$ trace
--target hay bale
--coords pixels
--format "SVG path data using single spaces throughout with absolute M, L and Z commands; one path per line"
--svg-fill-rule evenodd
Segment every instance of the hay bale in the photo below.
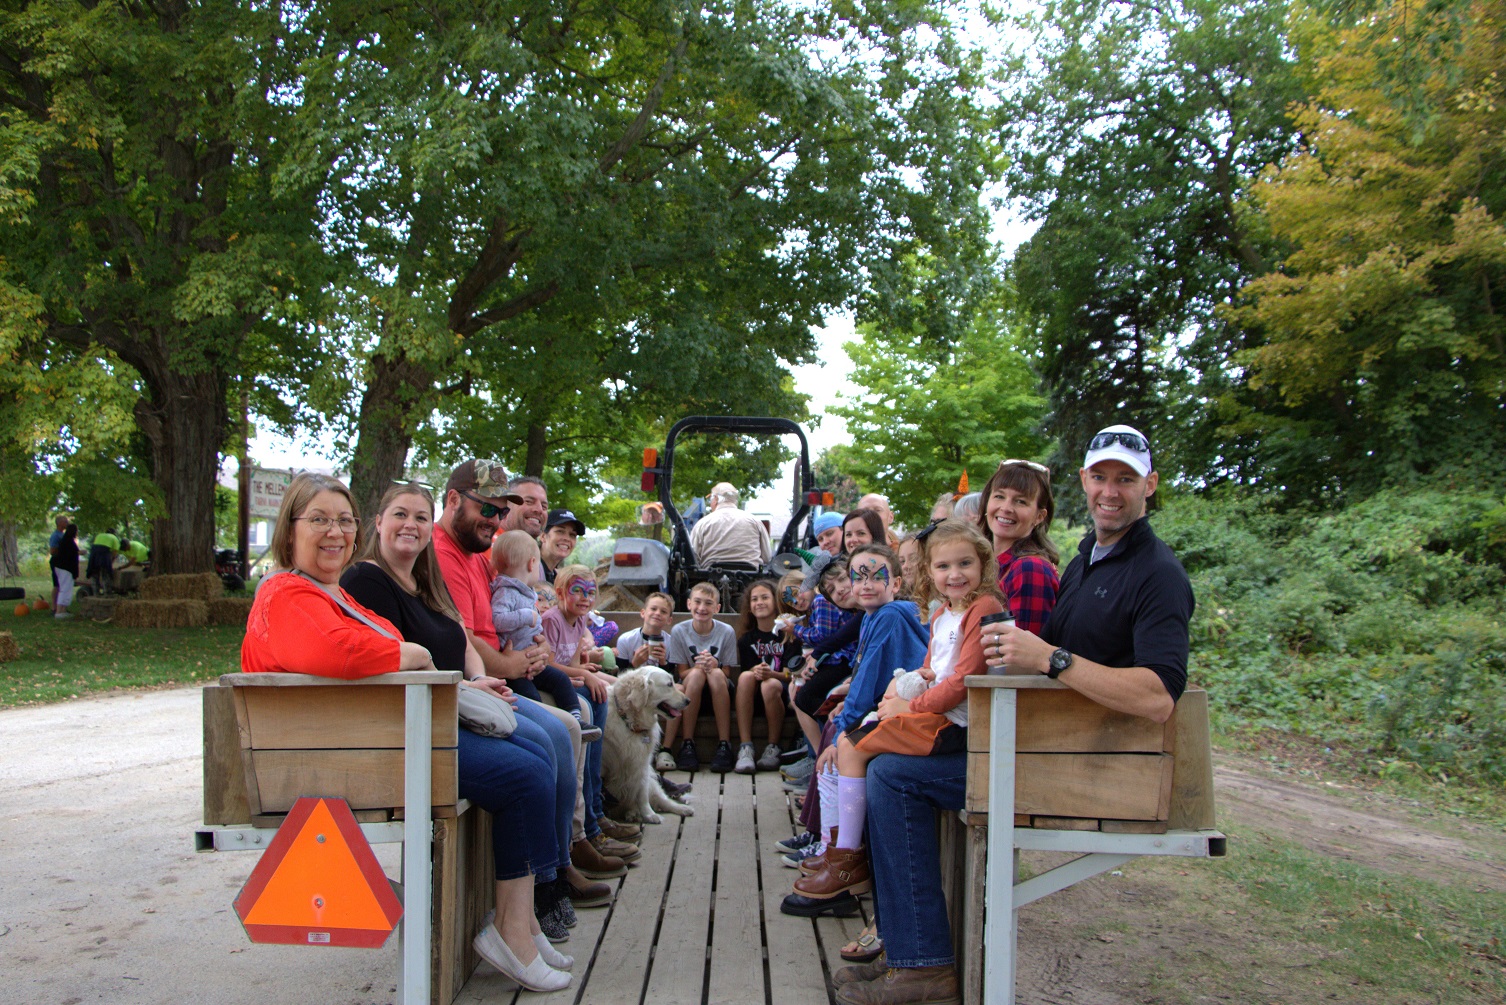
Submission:
M 222 597 L 207 602 L 208 621 L 209 625 L 228 625 L 245 627 L 254 598 L 250 597 Z
M 77 597 L 70 609 L 76 616 L 98 621 L 109 621 L 113 618 L 114 608 L 122 599 L 115 596 L 97 597 Z
M 119 626 L 135 628 L 167 628 L 202 627 L 208 623 L 207 603 L 202 600 L 124 600 L 115 606 L 113 623 Z
M 224 591 L 223 584 L 217 573 L 164 575 L 148 577 L 142 581 L 140 591 L 143 600 L 194 600 L 206 603 L 222 596 Z
M 19 648 L 11 632 L 0 632 L 0 663 L 16 659 L 20 654 Z

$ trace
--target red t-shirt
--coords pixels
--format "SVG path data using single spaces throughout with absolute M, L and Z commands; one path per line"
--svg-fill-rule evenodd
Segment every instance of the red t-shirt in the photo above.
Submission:
M 467 629 L 494 649 L 501 649 L 492 618 L 490 599 L 490 574 L 487 553 L 465 552 L 442 525 L 434 524 L 433 540 L 437 558 L 446 585 Z
M 351 680 L 399 670 L 401 633 L 387 620 L 345 595 L 346 601 L 393 635 L 390 639 L 346 614 L 328 593 L 296 574 L 279 574 L 261 583 L 249 614 L 240 657 L 243 672 L 294 672 Z

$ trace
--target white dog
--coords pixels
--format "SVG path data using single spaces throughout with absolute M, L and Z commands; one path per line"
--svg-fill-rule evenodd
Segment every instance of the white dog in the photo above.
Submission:
M 659 811 L 685 816 L 694 815 L 691 808 L 665 793 L 652 766 L 652 758 L 661 741 L 660 714 L 673 718 L 678 717 L 689 699 L 674 687 L 673 678 L 666 670 L 650 666 L 621 673 L 608 693 L 602 766 L 604 784 L 618 799 L 620 806 L 617 817 L 624 822 L 662 823 Z

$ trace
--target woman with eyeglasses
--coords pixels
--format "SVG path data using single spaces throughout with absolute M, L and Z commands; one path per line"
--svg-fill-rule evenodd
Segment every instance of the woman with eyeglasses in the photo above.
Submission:
M 459 669 L 470 679 L 481 668 L 469 666 L 473 652 L 457 619 L 425 601 L 453 608 L 432 558 L 429 522 L 413 519 L 421 513 L 432 519 L 432 503 L 424 500 L 421 488 L 388 493 L 381 511 L 391 551 L 375 546 L 394 559 L 394 579 L 414 603 L 379 604 L 397 619 L 378 613 L 340 585 L 360 542 L 360 523 L 350 491 L 336 479 L 304 472 L 289 484 L 273 531 L 271 550 L 279 570 L 262 581 L 250 612 L 241 657 L 244 672 L 293 672 L 348 679 L 406 670 Z M 493 851 L 497 874 L 495 923 L 484 926 L 474 941 L 479 953 L 510 978 L 532 990 L 559 990 L 569 985 L 572 959 L 554 950 L 534 919 L 534 874 L 553 876 L 563 867 L 557 801 L 566 798 L 565 831 L 574 802 L 574 777 L 568 778 L 568 795 L 561 795 L 549 752 L 519 716 L 517 733 L 506 739 L 481 736 L 464 729 L 458 731 L 458 794 L 493 813 Z M 469 686 L 490 687 L 505 699 L 511 695 L 499 682 L 484 679 Z M 404 519 L 395 519 L 394 502 L 404 505 Z M 417 618 L 431 623 L 426 631 L 416 631 Z M 429 596 L 418 598 L 420 577 Z M 422 635 L 429 645 L 407 639 Z M 455 628 L 448 634 L 440 617 Z
M 1060 556 L 1048 533 L 1055 509 L 1048 467 L 1032 461 L 1011 459 L 1003 461 L 981 492 L 982 509 L 977 519 L 978 526 L 994 548 L 998 563 L 998 584 L 1017 626 L 1038 635 L 1055 603 L 1060 582 L 1056 566 Z

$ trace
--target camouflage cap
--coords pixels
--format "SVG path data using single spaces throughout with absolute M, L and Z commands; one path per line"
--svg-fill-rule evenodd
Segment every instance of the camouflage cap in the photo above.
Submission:
M 489 459 L 474 459 L 463 462 L 454 469 L 446 485 L 446 491 L 472 492 L 479 497 L 521 504 L 525 499 L 510 487 L 510 478 L 505 468 L 500 462 Z

